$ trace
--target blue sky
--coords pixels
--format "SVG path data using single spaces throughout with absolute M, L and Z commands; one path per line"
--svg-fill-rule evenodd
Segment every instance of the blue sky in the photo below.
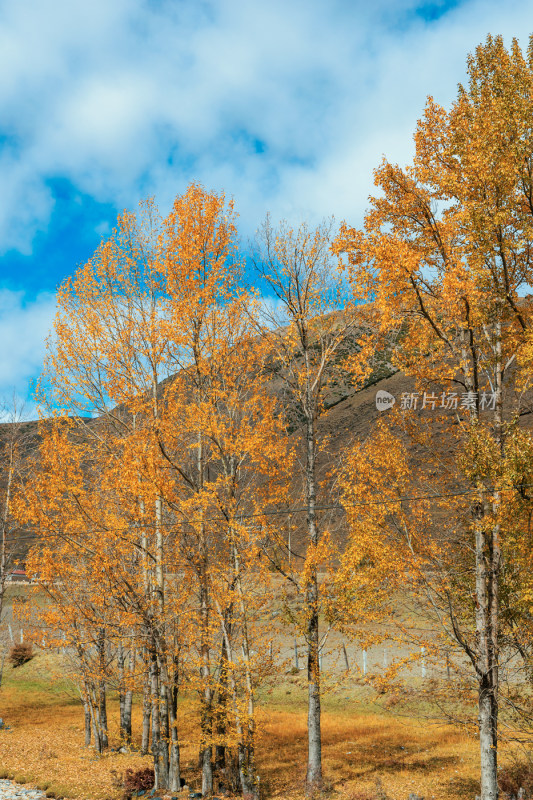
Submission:
M 123 208 L 134 208 L 140 199 L 153 194 L 163 213 L 193 178 L 235 197 L 243 238 L 251 237 L 268 210 L 274 219 L 317 221 L 332 214 L 356 224 L 361 221 L 372 184 L 372 170 L 383 156 L 404 163 L 412 155 L 412 134 L 428 93 L 447 106 L 455 96 L 457 83 L 464 79 L 466 55 L 490 33 L 518 37 L 524 46 L 533 27 L 533 6 L 525 0 L 447 0 L 431 2 L 412 0 L 274 0 L 244 3 L 240 0 L 94 0 L 90 4 L 67 0 L 0 0 L 0 320 L 0 397 L 27 397 L 29 381 L 40 372 L 44 340 L 54 314 L 54 293 L 59 283 L 89 257 Z

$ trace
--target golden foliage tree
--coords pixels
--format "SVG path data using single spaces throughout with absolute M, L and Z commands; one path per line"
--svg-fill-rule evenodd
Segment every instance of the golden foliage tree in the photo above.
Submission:
M 127 631 L 146 671 L 146 721 L 151 713 L 151 737 L 157 788 L 180 789 L 177 691 L 184 682 L 199 694 L 202 790 L 205 795 L 213 791 L 213 746 L 217 747 L 217 764 L 222 771 L 226 753 L 235 750 L 243 794 L 258 794 L 255 760 L 255 684 L 264 671 L 264 648 L 255 630 L 262 599 L 256 590 L 262 571 L 257 555 L 260 530 L 255 522 L 264 499 L 282 491 L 280 456 L 284 441 L 274 402 L 264 390 L 265 344 L 256 336 L 249 299 L 235 284 L 239 273 L 233 209 L 221 195 L 211 194 L 193 184 L 162 220 L 151 202 L 144 205 L 140 218 L 124 213 L 114 234 L 59 293 L 59 309 L 42 389 L 56 409 L 57 423 L 44 425 L 40 470 L 26 490 L 22 507 L 48 536 L 46 546 L 34 552 L 32 569 L 50 588 L 64 560 L 79 564 L 82 594 L 91 596 L 91 620 L 100 620 L 119 654 Z
M 533 207 L 533 134 L 531 123 L 533 96 L 533 42 L 525 58 L 515 40 L 508 52 L 500 37 L 489 37 L 468 60 L 469 84 L 460 90 L 448 112 L 430 98 L 415 135 L 415 158 L 406 169 L 385 161 L 375 172 L 375 182 L 383 194 L 372 199 L 362 232 L 343 226 L 336 248 L 347 253 L 356 293 L 373 297 L 383 328 L 398 327 L 401 333 L 394 362 L 416 381 L 415 393 L 406 395 L 403 403 L 427 415 L 431 447 L 440 449 L 446 436 L 453 450 L 447 464 L 438 464 L 434 449 L 429 448 L 429 462 L 412 474 L 412 466 L 392 466 L 404 490 L 425 484 L 429 493 L 464 491 L 472 494 L 468 512 L 451 502 L 448 524 L 422 525 L 426 512 L 416 505 L 409 510 L 421 535 L 425 527 L 435 543 L 420 538 L 421 552 L 409 538 L 412 527 L 399 521 L 406 512 L 400 504 L 378 510 L 372 527 L 387 539 L 393 529 L 404 534 L 413 553 L 408 562 L 428 569 L 461 538 L 463 569 L 454 586 L 442 586 L 443 598 L 449 603 L 448 630 L 471 662 L 478 688 L 482 800 L 498 798 L 497 771 L 498 718 L 502 629 L 502 570 L 507 570 L 510 531 L 503 518 L 504 492 L 516 482 L 507 468 L 525 398 L 519 391 L 529 383 L 528 351 L 531 326 L 531 303 L 526 294 L 532 281 Z M 356 458 L 349 498 L 358 496 L 360 460 Z M 455 606 L 455 588 L 465 602 Z M 370 479 L 376 489 L 384 483 Z
M 271 293 L 272 312 L 266 304 L 262 319 L 262 333 L 269 346 L 272 377 L 281 384 L 280 410 L 288 430 L 293 432 L 294 465 L 300 468 L 297 481 L 291 476 L 292 486 L 303 500 L 306 534 L 301 569 L 294 569 L 293 554 L 277 531 L 273 531 L 272 541 L 279 552 L 287 552 L 288 559 L 273 557 L 273 564 L 296 589 L 304 601 L 305 619 L 302 626 L 307 648 L 308 712 L 308 736 L 307 791 L 311 793 L 322 786 L 321 691 L 320 684 L 320 614 L 324 610 L 323 595 L 327 595 L 325 583 L 319 583 L 319 569 L 331 566 L 332 552 L 331 541 L 320 510 L 321 500 L 327 496 L 324 487 L 324 474 L 319 472 L 319 458 L 327 459 L 327 443 L 318 428 L 319 418 L 338 389 L 345 383 L 353 390 L 370 373 L 373 341 L 371 317 L 360 308 L 358 314 L 349 300 L 344 272 L 335 268 L 331 253 L 333 223 L 326 222 L 313 229 L 304 224 L 295 230 L 282 222 L 276 231 L 267 218 L 259 236 L 254 258 L 256 268 Z

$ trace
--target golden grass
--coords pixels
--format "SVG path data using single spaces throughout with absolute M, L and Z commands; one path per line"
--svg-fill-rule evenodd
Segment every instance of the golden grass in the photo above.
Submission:
M 471 799 L 476 790 L 477 745 L 450 727 L 424 726 L 414 719 L 399 720 L 375 713 L 326 713 L 323 718 L 323 748 L 326 782 L 339 798 L 349 798 L 357 792 L 374 790 L 378 776 L 389 797 L 405 800 L 411 791 L 436 800 L 467 798 Z M 306 737 L 306 718 L 304 712 L 276 712 L 267 713 L 262 737 L 263 765 L 262 771 L 271 784 L 274 797 L 302 797 L 301 789 L 305 775 Z
M 378 776 L 388 796 L 397 800 L 405 800 L 410 792 L 415 792 L 429 800 L 469 800 L 476 794 L 478 762 L 477 743 L 454 728 L 434 725 L 366 709 L 354 701 L 337 697 L 327 701 L 323 719 L 323 750 L 326 782 L 332 797 L 347 800 L 375 787 Z M 0 714 L 13 730 L 0 732 L 0 763 L 5 774 L 38 785 L 50 794 L 88 800 L 102 800 L 121 796 L 113 777 L 130 767 L 135 769 L 150 763 L 150 758 L 135 754 L 110 753 L 100 757 L 83 747 L 83 711 L 73 692 L 68 693 L 64 685 L 49 683 L 50 657 L 39 654 L 33 661 L 16 670 L 8 669 L 0 697 Z M 258 745 L 259 773 L 272 798 L 300 800 L 305 772 L 306 748 L 306 716 L 302 694 L 289 683 L 293 703 L 285 708 L 278 702 L 265 706 L 260 715 L 260 735 Z M 190 704 L 181 706 L 182 760 L 186 776 L 194 787 L 198 786 L 195 770 L 197 758 L 196 731 L 189 727 Z M 134 727 L 139 730 L 141 709 L 135 708 Z M 117 743 L 117 730 L 111 729 L 112 745 Z M 112 702 L 109 716 L 116 719 L 116 706 Z

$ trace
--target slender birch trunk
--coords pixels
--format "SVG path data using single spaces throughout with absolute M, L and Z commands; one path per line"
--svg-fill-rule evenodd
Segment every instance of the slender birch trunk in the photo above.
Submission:
M 154 765 L 154 789 L 167 788 L 162 781 L 165 777 L 161 774 L 160 751 L 160 737 L 161 739 L 159 705 L 160 698 L 159 689 L 159 667 L 156 647 L 154 641 L 153 633 L 150 645 L 150 694 L 151 698 L 152 742 L 151 748 Z
M 225 637 L 222 637 L 221 650 L 219 665 L 218 694 L 215 713 L 216 725 L 217 743 L 215 749 L 215 772 L 220 773 L 226 768 L 226 745 L 224 744 L 227 728 L 227 706 L 229 697 L 228 692 L 228 657 L 226 641 Z
M 210 795 L 213 791 L 213 773 L 212 750 L 213 724 L 213 694 L 211 684 L 210 647 L 210 608 L 208 562 L 208 548 L 205 524 L 202 519 L 199 524 L 199 538 L 198 561 L 200 636 L 200 675 L 203 685 L 200 696 L 201 706 L 200 718 L 201 726 L 201 740 L 200 757 L 202 776 L 202 796 Z M 203 491 L 204 464 L 202 436 L 199 432 L 198 437 L 197 470 L 199 494 Z
M 118 684 L 119 710 L 119 731 L 121 742 L 125 742 L 125 658 L 125 654 L 122 640 L 120 641 L 117 648 L 117 662 Z
M 494 713 L 497 702 L 493 681 L 495 664 L 493 662 L 491 620 L 491 593 L 493 589 L 490 571 L 491 559 L 490 532 L 487 528 L 486 512 L 487 506 L 484 497 L 479 508 L 475 534 L 476 578 L 476 631 L 478 656 L 476 665 L 478 676 L 478 709 L 481 773 L 481 800 L 498 800 L 497 769 L 497 744 Z
M 252 674 L 249 637 L 245 599 L 242 584 L 242 575 L 239 554 L 235 544 L 233 545 L 236 585 L 239 602 L 239 607 L 242 629 L 242 649 L 245 677 L 247 709 L 245 728 L 241 733 L 242 740 L 239 746 L 239 758 L 240 774 L 243 796 L 248 796 L 254 800 L 258 800 L 258 786 L 256 778 L 255 751 L 255 703 Z
M 166 660 L 167 659 L 165 643 L 159 642 L 158 648 L 159 682 L 159 705 L 160 727 L 159 755 L 160 761 L 160 772 L 161 788 L 169 788 L 170 776 L 170 759 L 169 752 L 170 738 L 169 699 L 168 695 L 169 691 L 169 681 Z
M 485 523 L 481 520 L 476 530 L 476 628 L 479 648 L 479 719 L 481 775 L 481 800 L 497 800 L 499 793 L 497 774 L 498 748 L 499 670 L 499 597 L 501 558 L 500 543 L 500 527 L 497 521 L 501 495 L 495 491 L 491 509 L 485 501 L 482 506 Z M 499 320 L 495 327 L 495 398 L 494 433 L 501 460 L 505 457 L 505 447 L 503 425 L 503 385 L 501 325 Z
M 306 588 L 306 610 L 308 615 L 307 630 L 307 645 L 308 651 L 307 666 L 308 688 L 308 757 L 306 783 L 308 793 L 321 788 L 322 782 L 321 714 L 319 651 L 319 622 L 317 566 L 314 562 Z M 312 548 L 317 548 L 319 535 L 316 518 L 316 439 L 315 424 L 310 401 L 308 407 L 306 430 L 306 485 L 307 521 L 309 544 Z
M 497 774 L 498 754 L 499 659 L 499 594 L 501 554 L 500 549 L 500 527 L 497 521 L 500 502 L 500 492 L 490 489 L 493 499 L 491 507 L 486 498 L 486 491 L 482 492 L 476 513 L 475 536 L 476 598 L 476 641 L 478 654 L 476 668 L 478 679 L 478 717 L 480 746 L 481 800 L 497 800 L 499 793 Z M 503 425 L 503 385 L 501 324 L 498 320 L 494 328 L 495 381 L 494 436 L 501 460 L 505 457 L 505 447 Z
M 169 755 L 170 730 L 169 723 L 169 701 L 168 697 L 169 685 L 167 670 L 167 657 L 165 635 L 165 582 L 164 543 L 162 523 L 163 503 L 161 496 L 157 496 L 155 503 L 156 564 L 155 569 L 155 593 L 158 617 L 157 626 L 157 632 L 154 638 L 154 646 L 157 650 L 158 682 L 159 699 L 158 703 L 159 725 L 158 753 L 159 767 L 159 788 L 169 788 L 169 770 L 170 766 Z M 157 418 L 157 404 L 154 410 Z
M 177 722 L 177 715 L 179 684 L 179 660 L 177 655 L 173 655 L 173 670 L 170 701 L 170 772 L 169 789 L 172 791 L 179 791 L 181 787 L 180 758 L 180 749 Z
M 98 713 L 96 708 L 94 702 L 90 702 L 90 707 L 91 721 L 93 734 L 94 746 L 97 752 L 101 754 L 103 751 L 100 735 L 100 729 L 98 717 Z
M 145 672 L 143 690 L 143 714 L 141 748 L 141 754 L 145 755 L 149 752 L 152 710 L 151 687 L 151 651 L 149 643 L 151 635 L 149 631 L 149 626 L 147 622 L 145 632 L 147 645 L 143 648 L 143 659 L 145 666 Z M 151 594 L 151 576 L 147 558 L 148 538 L 146 533 L 146 529 L 143 525 L 141 535 L 142 563 L 144 592 L 146 601 L 149 605 Z M 139 508 L 143 518 L 146 510 L 143 498 L 139 498 Z
M 86 686 L 84 686 L 84 689 L 79 688 L 80 695 L 81 697 L 84 710 L 84 728 L 85 738 L 84 743 L 85 747 L 90 747 L 91 743 L 91 716 L 90 703 L 88 695 L 88 691 Z
M 142 729 L 141 750 L 141 754 L 145 755 L 149 752 L 150 746 L 151 707 L 150 673 L 150 667 L 148 663 L 146 663 L 147 654 L 145 652 L 145 660 L 146 666 L 143 690 L 143 708 Z
M 241 713 L 234 672 L 231 666 L 228 672 L 228 678 L 233 702 L 233 706 L 238 745 L 238 749 L 237 753 L 239 777 L 243 796 L 248 796 L 252 793 L 249 790 L 249 773 L 246 756 L 246 738 Z M 233 662 L 231 641 L 229 637 L 223 614 L 218 607 L 223 637 L 226 643 L 229 664 Z M 255 794 L 253 794 L 254 800 L 255 800 Z
M 127 688 L 125 692 L 124 705 L 123 733 L 125 742 L 129 745 L 132 739 L 132 717 L 133 695 L 133 689 Z M 130 648 L 128 658 L 128 672 L 130 677 L 130 681 L 135 669 L 136 655 L 132 636 L 131 648 Z
M 95 749 L 98 753 L 102 754 L 104 750 L 103 739 L 103 732 L 100 715 L 100 711 L 98 691 L 92 680 L 91 683 L 88 687 L 88 691 L 87 695 L 89 703 L 94 744 Z
M 89 704 L 87 700 L 84 700 L 83 704 L 84 706 L 84 726 L 85 738 L 84 743 L 85 747 L 90 747 L 91 743 L 91 714 Z
M 209 598 L 207 582 L 207 565 L 206 561 L 204 535 L 202 541 L 200 557 L 202 564 L 200 574 L 200 621 L 201 635 L 200 652 L 201 660 L 200 673 L 203 684 L 201 695 L 201 732 L 202 736 L 201 753 L 202 785 L 202 792 L 203 796 L 212 794 L 213 788 L 212 739 L 213 730 L 212 707 L 212 689 L 210 683 L 210 673 L 209 616 Z
M 107 702 L 106 685 L 106 681 L 105 676 L 106 672 L 105 635 L 105 629 L 101 627 L 97 642 L 100 676 L 98 686 L 98 713 L 100 733 L 100 737 L 102 750 L 107 749 L 109 745 L 108 740 Z

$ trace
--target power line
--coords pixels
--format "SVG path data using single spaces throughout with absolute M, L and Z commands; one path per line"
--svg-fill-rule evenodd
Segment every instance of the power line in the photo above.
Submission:
M 408 496 L 385 500 L 386 499 L 363 501 L 347 504 L 337 504 L 316 506 L 314 511 L 324 511 L 337 510 L 344 511 L 353 508 L 383 505 L 395 505 L 407 502 L 431 501 L 441 499 L 449 499 L 464 496 L 475 495 L 479 492 L 476 488 L 467 491 L 448 493 L 435 493 L 424 495 Z M 242 514 L 238 516 L 238 521 L 267 517 L 307 513 L 308 509 L 304 507 L 277 509 L 249 514 Z M 19 537 L 13 536 L 13 541 L 17 542 L 22 540 L 37 538 L 41 540 L 47 538 L 54 538 L 87 533 L 87 529 L 71 530 L 67 533 L 57 533 L 41 534 L 28 532 Z M 172 528 L 183 527 L 208 522 L 228 522 L 227 518 L 223 516 L 193 518 L 189 520 L 173 523 Z M 101 533 L 116 531 L 125 531 L 129 528 L 117 527 L 100 527 Z M 155 522 L 139 525 L 136 529 L 141 533 L 143 529 L 155 527 Z M 487 492 L 506 491 L 498 490 L 494 487 L 486 488 Z M 531 488 L 533 485 L 523 484 L 521 488 Z

